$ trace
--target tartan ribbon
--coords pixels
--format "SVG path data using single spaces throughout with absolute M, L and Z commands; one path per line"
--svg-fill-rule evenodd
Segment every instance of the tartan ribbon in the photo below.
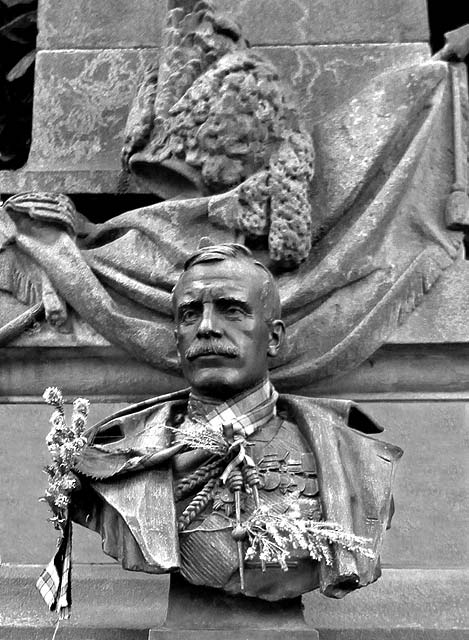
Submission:
M 72 523 L 69 515 L 64 527 L 62 536 L 59 541 L 58 548 L 55 554 L 47 566 L 42 572 L 37 581 L 36 586 L 45 602 L 48 606 L 50 611 L 57 611 L 60 619 L 66 619 L 70 618 L 71 600 L 72 538 Z
M 276 414 L 276 405 L 278 394 L 269 379 L 265 379 L 253 388 L 249 389 L 226 401 L 214 406 L 197 397 L 191 392 L 188 407 L 188 417 L 196 422 L 201 422 L 206 426 L 220 433 L 224 432 L 223 426 L 231 425 L 234 438 L 245 438 L 251 435 L 261 427 L 269 422 Z
M 233 451 L 237 448 L 239 449 L 236 455 L 229 463 L 225 469 L 220 477 L 223 483 L 225 484 L 232 470 L 239 466 L 244 462 L 247 466 L 252 467 L 256 467 L 254 460 L 246 453 L 245 444 L 243 439 L 237 440 L 230 446 L 229 451 Z

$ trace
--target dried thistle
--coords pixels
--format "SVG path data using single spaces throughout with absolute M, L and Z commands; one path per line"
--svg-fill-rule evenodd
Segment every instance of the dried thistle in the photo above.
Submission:
M 53 462 L 44 469 L 48 476 L 48 486 L 42 500 L 48 503 L 54 516 L 50 520 L 56 529 L 62 529 L 66 521 L 71 492 L 80 484 L 73 471 L 76 462 L 87 442 L 84 434 L 89 408 L 89 401 L 80 397 L 74 401 L 70 427 L 66 424 L 63 395 L 57 387 L 48 387 L 43 394 L 44 401 L 53 406 L 54 410 L 50 419 L 52 427 L 45 439 Z
M 307 551 L 313 560 L 324 560 L 327 565 L 331 565 L 333 560 L 329 544 L 333 543 L 370 558 L 374 558 L 374 552 L 369 546 L 370 540 L 347 531 L 340 524 L 324 521 L 318 521 L 302 518 L 297 511 L 291 510 L 284 514 L 280 514 L 269 511 L 267 507 L 263 506 L 253 512 L 249 518 L 242 523 L 249 542 L 249 546 L 246 552 L 245 559 L 250 561 L 258 556 L 263 572 L 266 568 L 267 563 L 274 562 L 278 563 L 284 572 L 288 570 L 287 561 L 293 549 L 302 549 Z
M 179 428 L 169 427 L 176 435 L 175 442 L 185 444 L 191 449 L 203 449 L 221 457 L 227 454 L 229 443 L 224 439 L 223 435 L 209 428 L 205 424 L 195 422 L 184 425 L 183 429 Z

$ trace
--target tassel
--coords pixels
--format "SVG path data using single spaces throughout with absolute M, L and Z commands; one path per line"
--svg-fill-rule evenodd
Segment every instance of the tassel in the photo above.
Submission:
M 446 225 L 448 229 L 458 231 L 465 231 L 469 230 L 469 197 L 465 189 L 456 183 L 453 187 L 452 191 L 447 201 L 445 214 L 446 220 Z
M 452 187 L 452 191 L 447 201 L 445 216 L 447 228 L 451 230 L 462 231 L 469 231 L 469 198 L 467 192 L 467 158 L 466 135 L 465 128 L 467 124 L 464 120 L 461 100 L 462 100 L 459 81 L 459 74 L 462 69 L 465 74 L 465 64 L 450 64 L 450 73 L 452 88 L 453 114 L 453 129 L 454 163 L 455 182 Z

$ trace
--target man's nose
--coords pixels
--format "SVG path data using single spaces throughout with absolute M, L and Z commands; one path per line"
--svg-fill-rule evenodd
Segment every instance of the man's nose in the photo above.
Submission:
M 209 304 L 205 304 L 203 310 L 202 318 L 198 328 L 197 333 L 198 337 L 221 337 L 222 332 L 217 322 L 216 314 L 213 305 Z

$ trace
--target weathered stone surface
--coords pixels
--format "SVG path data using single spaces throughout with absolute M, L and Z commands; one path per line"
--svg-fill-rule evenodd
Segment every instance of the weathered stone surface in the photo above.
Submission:
M 211 629 L 224 634 L 226 630 L 241 631 L 247 634 L 262 630 L 291 632 L 307 630 L 300 598 L 286 599 L 274 601 L 263 600 L 256 598 L 248 598 L 226 594 L 221 591 L 203 587 L 196 587 L 182 581 L 178 576 L 173 576 L 170 582 L 167 616 L 164 627 L 175 632 L 179 630 L 201 631 Z
M 252 631 L 248 630 L 244 633 L 237 631 L 223 631 L 223 640 L 267 640 L 271 638 L 282 640 L 337 640 L 467 640 L 469 636 L 469 630 L 441 629 L 418 629 L 406 628 L 380 629 L 376 628 L 367 630 L 346 628 L 338 630 L 324 629 L 316 630 L 310 629 L 306 631 Z M 149 640 L 219 640 L 221 631 L 211 630 L 197 630 L 179 631 L 158 629 L 150 631 Z
M 39 52 L 36 63 L 35 104 L 33 127 L 33 142 L 28 163 L 31 167 L 51 170 L 84 169 L 119 169 L 119 153 L 122 142 L 122 132 L 127 115 L 129 105 L 146 64 L 157 56 L 157 51 L 137 50 L 97 50 L 91 51 Z
M 343 600 L 328 599 L 315 592 L 303 597 L 305 619 L 310 630 L 319 629 L 319 637 L 328 640 L 377 640 L 382 636 L 369 634 L 383 630 L 382 640 L 461 640 L 469 624 L 465 595 L 469 587 L 469 576 L 466 570 L 397 570 L 385 569 L 380 582 L 349 595 Z M 74 565 L 74 600 L 71 621 L 63 623 L 58 639 L 67 630 L 90 628 L 98 629 L 115 628 L 137 629 L 162 628 L 166 615 L 169 580 L 167 576 L 151 576 L 122 571 L 120 567 Z M 27 636 L 32 629 L 50 629 L 54 624 L 55 615 L 48 612 L 34 585 L 40 566 L 1 566 L 0 571 L 0 638 L 5 638 L 42 640 L 43 636 Z M 218 633 L 218 638 L 225 637 L 220 629 L 225 620 L 219 618 L 213 629 Z M 21 629 L 25 635 L 6 635 L 12 628 Z M 95 636 L 77 636 L 82 640 L 95 640 Z M 450 631 L 459 631 L 460 635 L 449 635 Z M 422 631 L 434 631 L 427 637 Z M 332 630 L 342 634 L 334 636 Z
M 149 365 L 136 360 L 114 347 L 101 347 L 102 341 L 96 339 L 95 347 L 85 334 L 74 341 L 71 336 L 67 346 L 26 346 L 26 337 L 21 341 L 25 346 L 4 348 L 0 350 L 0 403 L 38 401 L 45 386 L 54 385 L 59 378 L 66 394 L 88 395 L 95 401 L 139 401 L 158 394 L 170 392 L 185 386 L 182 378 L 161 373 Z M 351 372 L 298 389 L 304 395 L 320 397 L 340 397 L 361 400 L 451 400 L 469 400 L 469 348 L 466 344 L 420 346 L 392 345 L 382 347 L 360 366 Z M 50 331 L 50 343 L 54 341 Z
M 362 403 L 363 408 L 385 427 L 384 439 L 402 447 L 405 452 L 398 471 L 395 490 L 396 510 L 392 528 L 387 534 L 383 554 L 383 561 L 387 566 L 410 567 L 459 567 L 468 556 L 467 525 L 467 481 L 469 462 L 463 445 L 468 424 L 469 412 L 468 403 L 406 402 L 384 402 L 380 403 Z M 50 408 L 44 405 L 0 405 L 0 427 L 2 435 L 2 475 L 6 489 L 0 496 L 0 552 L 4 562 L 44 563 L 49 560 L 54 548 L 55 534 L 47 520 L 48 511 L 45 505 L 36 501 L 46 487 L 46 476 L 40 471 L 47 462 L 47 453 L 44 439 L 49 427 Z M 77 562 L 104 562 L 108 559 L 100 550 L 100 537 L 75 525 L 74 555 Z M 92 404 L 90 424 L 110 413 L 117 407 L 111 404 Z M 52 382 L 63 385 L 59 374 Z M 38 364 L 38 378 L 43 377 Z
M 364 400 L 377 399 L 469 399 L 469 353 L 467 345 L 469 341 L 469 310 L 465 284 L 469 276 L 469 261 L 460 260 L 444 274 L 433 290 L 388 343 L 354 371 L 331 380 L 324 380 L 303 390 L 307 395 L 345 397 Z M 44 323 L 23 335 L 0 352 L 0 387 L 3 403 L 14 397 L 39 398 L 44 387 L 60 379 L 67 394 L 90 394 L 94 397 L 132 401 L 172 390 L 183 384 L 181 379 L 159 376 L 151 366 L 136 361 L 114 348 L 83 323 L 78 322 L 74 333 L 61 335 Z M 1 321 L 3 325 L 26 308 L 0 292 Z
M 290 83 L 297 95 L 299 110 L 307 124 L 311 125 L 322 119 L 344 102 L 360 92 L 373 77 L 387 70 L 403 66 L 421 63 L 429 59 L 429 48 L 426 44 L 388 45 L 325 45 L 313 47 L 263 47 L 259 49 L 279 68 L 280 76 Z
M 75 562 L 73 569 L 73 594 L 72 615 L 70 620 L 62 623 L 58 638 L 71 636 L 61 635 L 74 629 L 81 629 L 80 640 L 100 640 L 108 635 L 84 635 L 84 629 L 93 628 L 95 634 L 97 629 L 116 629 L 116 635 L 110 638 L 119 638 L 118 629 L 128 629 L 133 630 L 137 639 L 136 630 L 147 630 L 152 627 L 162 626 L 166 617 L 169 585 L 169 576 L 150 575 L 123 571 L 119 565 L 81 565 Z M 55 625 L 57 614 L 50 612 L 35 587 L 36 580 L 42 569 L 41 565 L 14 566 L 2 565 L 0 569 L 0 638 L 10 638 L 5 632 L 5 628 L 20 628 L 25 632 L 25 636 L 10 636 L 16 639 L 30 638 L 26 634 L 32 629 L 49 629 Z M 36 640 L 43 639 L 40 634 Z
M 9 193 L 33 189 L 62 191 L 70 193 L 85 192 L 115 192 L 119 187 L 120 162 L 119 158 L 123 140 L 123 130 L 129 106 L 146 64 L 157 59 L 158 49 L 108 49 L 102 50 L 41 51 L 36 62 L 36 87 L 33 130 L 33 143 L 28 163 L 22 170 L 0 172 L 0 192 Z M 260 49 L 279 66 L 282 77 L 288 79 L 298 93 L 301 111 L 310 125 L 356 93 L 377 74 L 389 68 L 422 62 L 428 58 L 428 46 L 423 44 L 389 45 L 383 44 L 304 47 L 264 47 Z M 126 189 L 130 192 L 140 192 L 144 189 L 130 182 Z
M 288 3 L 282 1 L 262 0 L 258 2 L 249 0 L 233 3 L 228 0 L 217 0 L 217 4 L 244 25 L 248 39 L 255 44 L 311 44 L 385 42 L 408 42 L 427 41 L 429 36 L 426 3 L 422 0 L 394 0 L 384 3 L 377 3 L 372 0 L 361 0 L 357 2 L 345 3 L 340 0 L 298 0 Z
M 385 3 L 377 3 L 372 0 L 344 3 L 339 0 L 298 0 L 288 3 L 277 0 L 246 0 L 236 3 L 226 0 L 215 0 L 214 4 L 222 11 L 238 20 L 251 44 L 316 44 L 349 42 L 412 42 L 425 41 L 429 38 L 426 4 L 423 0 L 391 0 Z M 165 0 L 140 0 L 130 3 L 123 0 L 102 0 L 98 3 L 91 0 L 70 0 L 66 3 L 55 0 L 42 0 L 39 24 L 39 47 L 51 49 L 109 47 L 158 46 L 161 41 L 161 28 L 165 13 Z
M 36 91 L 34 102 L 33 143 L 27 165 L 21 171 L 0 171 L 0 192 L 9 193 L 27 190 L 50 190 L 71 193 L 104 193 L 115 192 L 119 189 L 120 155 L 123 139 L 123 130 L 129 106 L 139 82 L 145 65 L 156 60 L 158 55 L 158 49 L 108 49 L 89 51 L 43 51 L 39 53 L 36 65 Z M 300 106 L 309 125 L 325 116 L 324 115 L 360 90 L 372 77 L 388 68 L 421 62 L 428 58 L 428 46 L 423 44 L 384 45 L 355 45 L 308 47 L 266 47 L 260 49 L 277 64 L 283 77 L 288 79 L 298 93 Z M 131 181 L 126 187 L 129 192 L 142 192 L 143 188 Z
M 469 303 L 466 293 L 466 283 L 469 277 L 469 262 L 461 258 L 445 271 L 430 293 L 389 340 L 387 344 L 393 346 L 377 352 L 370 361 L 358 370 L 333 382 L 327 381 L 323 386 L 311 388 L 324 393 L 361 393 L 398 392 L 443 393 L 462 392 L 466 389 L 469 375 L 464 373 L 466 357 L 462 343 L 469 343 Z M 83 322 L 74 318 L 72 333 L 59 333 L 44 322 L 37 324 L 33 330 L 26 332 L 9 345 L 10 349 L 14 347 L 29 349 L 48 347 L 110 347 L 109 343 Z M 0 322 L 2 326 L 25 311 L 27 307 L 14 299 L 10 295 L 0 291 Z M 13 352 L 8 350 L 4 352 L 3 363 L 28 362 L 33 356 L 32 352 L 23 356 L 20 349 Z M 147 378 L 154 371 L 142 365 L 142 374 L 139 380 L 143 393 L 148 389 L 155 388 L 155 383 Z M 422 359 L 430 366 L 420 367 L 420 376 L 416 377 L 412 371 L 413 362 L 417 367 Z M 110 349 L 98 353 L 105 360 L 116 357 L 114 352 Z M 3 385 L 8 386 L 6 369 L 1 370 Z M 27 390 L 33 391 L 29 381 L 22 389 L 22 394 L 28 395 Z M 73 356 L 62 351 L 61 356 L 64 360 Z M 417 345 L 443 345 L 436 349 Z M 389 371 L 399 366 L 399 373 Z M 391 387 L 393 380 L 401 386 Z M 51 355 L 51 362 L 60 363 Z M 412 349 L 404 345 L 416 345 Z M 358 377 L 361 382 L 358 388 Z M 453 347 L 451 343 L 459 344 Z
M 293 629 L 289 630 L 283 630 L 269 629 L 265 630 L 257 629 L 253 630 L 249 629 L 238 630 L 234 629 L 213 630 L 201 629 L 194 630 L 152 629 L 149 635 L 149 640 L 220 640 L 220 634 L 223 634 L 223 640 L 311 640 L 319 640 L 319 634 L 315 629 L 297 630 Z
M 382 403 L 375 402 L 360 405 L 377 421 L 385 427 L 386 439 L 399 445 L 404 451 L 396 477 L 394 489 L 396 511 L 392 526 L 385 539 L 382 560 L 385 565 L 404 567 L 417 567 L 435 568 L 467 566 L 469 555 L 469 541 L 466 534 L 469 524 L 469 514 L 467 508 L 469 493 L 469 458 L 467 454 L 467 432 L 469 424 L 469 404 L 460 402 L 449 403 L 427 402 L 400 403 L 396 402 Z
M 338 601 L 325 598 L 315 591 L 303 597 L 305 619 L 307 624 L 319 630 L 322 638 L 324 630 L 337 629 L 350 630 L 355 629 L 392 630 L 396 627 L 407 630 L 418 629 L 452 630 L 457 629 L 466 631 L 469 627 L 468 612 L 466 600 L 469 576 L 467 571 L 459 570 L 419 569 L 395 570 L 385 569 L 381 580 L 363 590 L 359 590 Z M 355 637 L 346 635 L 338 638 L 343 640 Z M 411 640 L 424 640 L 425 636 L 412 639 L 410 634 Z M 373 635 L 373 640 L 381 636 Z M 371 640 L 369 636 L 365 636 L 366 640 Z M 389 635 L 383 637 L 388 640 Z
M 441 278 L 435 285 L 430 295 L 424 298 L 421 304 L 390 339 L 389 343 L 399 344 L 418 343 L 465 343 L 469 341 L 469 297 L 467 293 L 467 284 L 469 280 L 469 261 L 462 256 L 459 260 L 443 274 Z
M 59 0 L 42 0 L 40 4 L 38 45 L 42 49 L 108 48 L 133 47 L 154 47 L 160 44 L 162 27 L 166 12 L 166 0 L 135 0 L 131 3 L 126 0 L 68 0 L 67 4 Z
M 371 629 L 320 629 L 320 640 L 467 640 L 469 637 L 469 630 L 465 629 L 442 629 L 404 628 L 383 629 L 381 628 Z
M 50 462 L 45 443 L 45 436 L 49 430 L 50 407 L 33 405 L 27 406 L 12 406 L 8 409 L 0 408 L 0 429 L 2 436 L 2 484 L 4 488 L 0 496 L 0 556 L 2 562 L 39 563 L 47 564 L 55 551 L 56 532 L 47 520 L 50 514 L 46 505 L 37 501 L 47 486 L 46 476 L 42 471 L 43 467 Z M 102 553 L 99 536 L 77 525 L 74 529 L 74 562 L 114 562 Z M 100 419 L 113 410 L 113 405 L 93 405 L 91 418 L 93 422 Z M 38 376 L 42 375 L 38 367 Z
M 17 401 L 19 397 L 26 399 L 33 397 L 40 398 L 45 386 L 56 385 L 58 379 L 65 395 L 81 394 L 96 398 L 104 398 L 108 402 L 114 399 L 121 401 L 132 401 L 137 397 L 141 399 L 180 388 L 185 385 L 181 378 L 160 374 L 149 365 L 130 358 L 124 352 L 111 348 L 89 347 L 68 349 L 47 347 L 42 349 L 3 350 L 0 362 L 0 392 L 4 403 L 8 397 L 12 401 Z
M 82 193 L 115 194 L 122 190 L 121 174 L 117 166 L 110 169 L 88 171 L 80 168 L 62 171 L 58 170 L 50 171 L 46 168 L 29 170 L 27 164 L 24 168 L 17 170 L 0 171 L 0 187 L 2 194 L 11 194 L 29 191 L 41 191 L 67 193 Z M 126 193 L 141 193 L 146 191 L 131 176 L 125 188 Z
M 62 623 L 60 627 L 59 636 L 60 640 L 148 640 L 149 636 L 149 631 L 145 629 L 100 628 L 80 628 L 65 626 L 68 623 Z M 53 636 L 55 628 L 53 625 L 49 627 L 35 628 L 13 627 L 0 627 L 0 632 L 2 640 L 50 640 Z

